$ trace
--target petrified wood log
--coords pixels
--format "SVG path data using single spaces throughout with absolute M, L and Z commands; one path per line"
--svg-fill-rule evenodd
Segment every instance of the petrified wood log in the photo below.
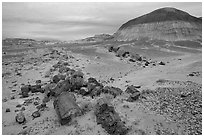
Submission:
M 128 130 L 128 129 L 121 120 L 118 114 L 115 110 L 113 106 L 111 106 L 108 104 L 104 102 L 104 103 L 97 104 L 96 107 L 95 112 L 97 124 L 101 124 L 102 128 L 104 128 L 106 130 L 108 134 L 115 135 L 123 135 L 127 134 Z
M 53 104 L 59 118 L 61 124 L 64 125 L 68 123 L 72 120 L 72 118 L 77 116 L 81 113 L 81 109 L 79 107 L 76 102 L 76 100 L 73 94 L 67 92 L 63 92 L 63 93 L 59 95 L 56 99 Z

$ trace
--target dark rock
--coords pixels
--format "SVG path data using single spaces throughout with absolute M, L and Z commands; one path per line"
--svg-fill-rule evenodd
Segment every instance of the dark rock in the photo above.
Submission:
M 8 108 L 6 108 L 6 112 L 10 112 L 10 109 Z
M 61 124 L 64 125 L 68 123 L 73 119 L 71 118 L 78 116 L 81 112 L 80 108 L 79 107 L 76 102 L 76 100 L 73 94 L 71 94 L 67 92 L 63 92 L 63 93 L 59 95 L 56 99 L 53 104 L 60 121 Z
M 128 60 L 131 62 L 136 62 L 136 60 L 131 58 Z
M 137 93 L 134 93 L 131 95 L 130 96 L 127 100 L 127 101 L 132 102 L 138 100 L 140 96 L 140 93 L 136 92 Z
M 44 103 L 46 103 L 50 101 L 49 97 L 45 96 L 43 100 L 41 101 Z
M 98 96 L 103 92 L 103 87 L 99 86 L 97 86 L 91 91 L 90 95 L 91 97 Z
M 39 105 L 39 102 L 35 101 L 33 104 L 36 106 L 37 105 Z
M 8 100 L 9 99 L 6 98 L 2 99 L 2 102 L 7 102 Z
M 21 107 L 21 105 L 19 104 L 17 105 L 15 106 L 17 107 Z
M 74 87 L 71 82 L 69 79 L 66 80 L 58 82 L 57 86 L 55 88 L 51 89 L 52 90 L 48 93 L 51 95 L 52 93 L 52 96 L 56 96 L 55 97 L 59 95 L 63 92 L 66 92 L 71 90 L 72 86 L 73 86 L 74 89 Z M 77 87 L 77 84 L 76 85 Z M 48 96 L 49 98 L 49 95 Z
M 26 120 L 26 119 L 23 113 L 21 112 L 17 114 L 15 118 L 16 119 L 16 123 L 17 122 L 20 124 L 24 123 Z
M 84 96 L 88 95 L 89 93 L 87 88 L 83 87 L 79 90 L 79 94 L 80 94 Z
M 15 96 L 13 96 L 12 95 L 11 100 L 15 99 Z
M 37 111 L 42 111 L 46 108 L 46 104 L 45 103 L 41 103 L 43 104 L 37 106 L 35 107 L 39 110 Z
M 83 78 L 84 74 L 80 71 L 75 71 L 72 75 L 73 78 L 77 78 L 78 77 Z
M 97 124 L 101 124 L 102 128 L 104 128 L 107 132 L 108 134 L 115 135 L 124 135 L 128 133 L 128 129 L 121 120 L 118 114 L 115 110 L 113 106 L 110 106 L 106 103 L 101 103 L 103 104 L 98 104 L 97 103 L 96 108 L 94 112 L 96 116 L 96 120 Z
M 38 111 L 36 111 L 32 113 L 32 115 L 34 119 L 41 116 L 40 112 Z
M 140 92 L 137 88 L 139 88 L 139 86 L 135 86 L 131 85 L 130 87 L 129 85 L 125 91 L 127 93 L 132 94 Z
M 25 107 L 23 107 L 22 106 L 21 111 L 24 111 L 25 109 Z
M 88 83 L 93 83 L 97 85 L 98 83 L 98 82 L 95 78 L 91 77 L 89 78 L 88 79 Z
M 41 80 L 36 80 L 36 84 L 41 84 Z
M 147 60 L 145 63 L 145 66 L 148 66 L 150 64 Z
M 72 77 L 70 81 L 71 85 L 71 90 L 80 90 L 80 89 L 84 84 L 84 79 L 81 77 Z
M 123 92 L 120 88 L 114 87 L 110 86 L 112 87 L 108 86 L 105 86 L 102 91 L 104 92 L 102 93 L 107 93 L 113 95 L 115 97 L 119 95 Z
M 91 93 L 91 92 L 97 85 L 98 84 L 92 83 L 88 83 L 87 88 L 89 93 Z
M 25 92 L 25 94 L 30 92 L 30 87 L 32 86 L 28 85 L 24 85 L 26 86 L 21 87 L 21 91 L 23 95 Z
M 190 76 L 194 76 L 194 74 L 190 73 L 192 74 L 187 75 Z
M 33 93 L 35 93 L 39 92 L 44 93 L 44 89 L 41 88 L 41 85 L 33 85 L 30 87 L 30 91 Z
M 165 65 L 165 63 L 161 61 L 159 64 L 160 65 Z
M 60 80 L 61 79 L 57 76 L 59 75 L 55 75 L 53 78 L 53 82 L 57 84 Z
M 59 68 L 59 72 L 62 73 L 70 71 L 70 68 L 65 66 L 63 66 Z

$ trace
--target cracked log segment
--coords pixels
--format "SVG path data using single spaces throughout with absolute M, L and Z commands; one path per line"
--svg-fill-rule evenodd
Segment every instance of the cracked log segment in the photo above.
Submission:
M 118 114 L 114 109 L 114 107 L 109 105 L 106 103 L 99 104 L 97 104 L 96 107 L 95 111 L 96 119 L 97 124 L 101 124 L 102 128 L 104 128 L 107 132 L 108 134 L 115 135 L 123 135 L 127 134 L 129 129 L 127 128 L 121 120 Z
M 81 110 L 77 104 L 74 95 L 67 92 L 64 92 L 58 96 L 55 100 L 53 104 L 60 121 L 61 125 L 64 125 L 70 122 L 71 122 L 72 118 L 73 118 L 80 115 L 81 114 Z

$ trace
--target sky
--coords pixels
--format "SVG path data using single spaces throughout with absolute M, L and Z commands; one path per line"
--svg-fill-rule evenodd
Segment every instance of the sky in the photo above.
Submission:
M 104 2 L 86 3 L 79 2 L 75 3 L 71 2 L 58 2 L 60 3 L 54 2 L 50 3 L 46 2 L 36 2 L 32 3 L 30 2 L 24 3 L 20 2 L 16 3 L 7 2 L 3 2 L 2 7 L 2 35 L 3 39 L 6 38 L 18 37 L 19 38 L 30 38 L 40 40 L 58 40 L 67 41 L 85 38 L 97 34 L 113 34 L 118 30 L 120 26 L 129 20 L 151 12 L 156 9 L 166 7 L 173 7 L 185 11 L 194 16 L 198 17 L 202 17 L 202 2 L 196 2 L 192 3 L 188 2 L 182 3 L 176 2 L 172 3 L 166 2 L 162 3 L 156 2 L 152 3 L 148 2 L 134 2 L 130 3 L 124 2 Z

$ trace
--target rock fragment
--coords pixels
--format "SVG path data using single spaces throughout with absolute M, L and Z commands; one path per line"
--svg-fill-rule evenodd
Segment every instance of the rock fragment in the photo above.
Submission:
M 36 111 L 32 113 L 32 116 L 34 119 L 41 116 L 41 115 L 39 111 Z
M 5 112 L 10 112 L 10 109 L 8 108 L 7 107 Z
M 24 123 L 26 120 L 25 116 L 24 116 L 23 112 L 21 112 L 17 114 L 15 118 L 16 119 L 16 123 L 17 122 L 20 124 Z
M 113 106 L 111 106 L 104 102 L 105 103 L 98 103 L 96 106 L 95 112 L 94 112 L 96 116 L 96 120 L 97 124 L 101 124 L 102 128 L 104 128 L 107 132 L 108 134 L 113 135 L 124 135 L 128 133 L 128 129 L 121 120 L 118 114 L 115 110 Z
M 60 121 L 61 124 L 64 125 L 70 122 L 73 118 L 74 117 L 75 117 L 81 113 L 81 111 L 79 107 L 76 102 L 76 100 L 73 94 L 71 94 L 67 92 L 63 92 L 63 93 L 59 95 L 56 99 L 53 104 Z

